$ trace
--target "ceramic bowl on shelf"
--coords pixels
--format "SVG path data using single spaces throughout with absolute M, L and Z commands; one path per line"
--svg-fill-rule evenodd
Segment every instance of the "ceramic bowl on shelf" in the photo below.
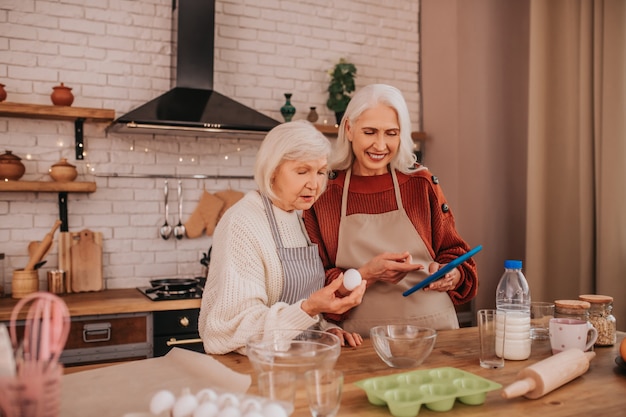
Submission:
M 419 366 L 430 354 L 435 344 L 437 333 L 435 329 L 408 324 L 391 324 L 376 326 L 370 329 L 370 337 L 377 354 L 388 366 L 396 368 L 413 368 Z
M 21 158 L 15 155 L 8 149 L 4 154 L 0 155 L 0 180 L 18 180 L 24 175 L 25 171 L 25 167 L 21 161 Z
M 327 332 L 314 330 L 274 330 L 257 334 L 248 339 L 246 347 L 246 353 L 253 367 L 257 373 L 268 371 L 283 371 L 292 372 L 299 376 L 312 369 L 333 368 L 339 356 L 341 350 L 340 339 L 333 334 Z
M 60 182 L 70 182 L 74 180 L 77 176 L 77 171 L 75 166 L 67 162 L 67 158 L 62 158 L 60 161 L 51 166 L 49 173 L 53 180 Z

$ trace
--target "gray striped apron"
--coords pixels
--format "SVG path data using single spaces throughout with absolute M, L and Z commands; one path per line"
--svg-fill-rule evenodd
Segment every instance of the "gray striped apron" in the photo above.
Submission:
M 325 273 L 323 265 L 319 255 L 317 245 L 311 242 L 305 229 L 300 216 L 298 216 L 302 231 L 308 243 L 307 247 L 287 248 L 284 247 L 278 228 L 277 222 L 272 208 L 272 204 L 268 197 L 261 195 L 265 208 L 274 240 L 277 247 L 278 256 L 281 261 L 284 275 L 283 289 L 279 301 L 291 304 L 308 297 L 314 292 L 322 288 L 325 283 Z

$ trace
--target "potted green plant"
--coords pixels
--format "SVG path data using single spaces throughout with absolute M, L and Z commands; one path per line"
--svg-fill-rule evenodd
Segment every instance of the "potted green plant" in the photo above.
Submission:
M 335 112 L 337 124 L 340 124 L 343 115 L 351 98 L 350 93 L 354 92 L 355 88 L 355 81 L 357 70 L 354 64 L 348 62 L 342 57 L 336 65 L 329 71 L 330 81 L 328 88 L 329 97 L 326 104 L 329 109 Z

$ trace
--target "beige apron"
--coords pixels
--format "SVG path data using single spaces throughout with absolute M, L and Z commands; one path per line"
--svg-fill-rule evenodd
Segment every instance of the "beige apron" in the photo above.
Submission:
M 401 294 L 428 276 L 428 267 L 433 261 L 422 239 L 409 219 L 403 206 L 395 170 L 391 170 L 398 210 L 380 214 L 354 214 L 346 216 L 347 201 L 351 170 L 347 171 L 344 184 L 341 208 L 336 266 L 342 268 L 357 268 L 371 260 L 374 256 L 383 252 L 401 252 L 408 251 L 412 257 L 412 262 L 424 265 L 424 269 L 409 274 L 397 284 L 377 282 L 368 288 L 361 304 L 350 311 L 350 317 L 342 323 L 343 329 L 349 332 L 357 332 L 365 337 L 369 337 L 369 329 L 374 325 L 409 321 L 418 325 L 442 329 L 457 329 L 459 325 L 453 303 L 446 292 L 430 291 L 418 291 L 406 297 Z

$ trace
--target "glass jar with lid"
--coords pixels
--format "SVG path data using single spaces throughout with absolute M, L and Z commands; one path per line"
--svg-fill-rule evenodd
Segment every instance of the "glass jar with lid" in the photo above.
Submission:
M 578 300 L 554 300 L 555 308 L 555 318 L 565 318 L 576 319 L 580 320 L 589 321 L 589 315 L 590 303 L 586 301 Z
M 596 329 L 598 333 L 598 337 L 595 346 L 611 346 L 615 344 L 617 336 L 616 329 L 616 320 L 612 313 L 613 305 L 613 297 L 604 295 L 585 294 L 583 295 L 579 295 L 579 300 L 590 303 L 589 316 L 589 320 Z

